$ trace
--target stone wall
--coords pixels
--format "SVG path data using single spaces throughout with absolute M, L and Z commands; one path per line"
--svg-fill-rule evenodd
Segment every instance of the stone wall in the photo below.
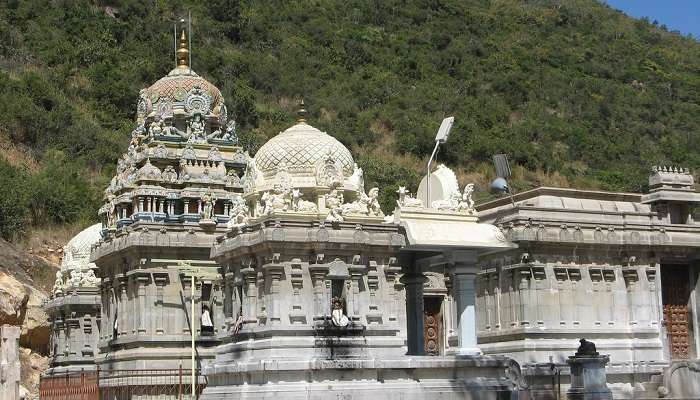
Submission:
M 19 348 L 20 326 L 1 325 L 0 328 L 0 400 L 19 400 L 20 376 L 20 367 Z

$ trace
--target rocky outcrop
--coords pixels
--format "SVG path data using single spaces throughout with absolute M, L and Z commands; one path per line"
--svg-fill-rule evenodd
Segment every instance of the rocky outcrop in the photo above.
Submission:
M 27 304 L 30 296 L 29 290 L 26 285 L 22 283 L 14 277 L 4 272 L 0 271 L 0 325 L 21 325 L 24 320 L 27 308 Z
M 26 348 L 21 348 L 20 351 L 21 373 L 21 385 L 26 391 L 26 400 L 38 399 L 39 384 L 41 373 L 47 369 L 49 365 L 49 358 Z

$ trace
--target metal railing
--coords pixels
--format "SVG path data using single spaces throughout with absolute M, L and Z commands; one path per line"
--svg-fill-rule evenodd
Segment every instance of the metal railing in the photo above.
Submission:
M 41 378 L 40 385 L 40 400 L 192 400 L 197 399 L 206 385 L 206 377 L 202 376 L 199 370 L 195 370 L 195 384 L 192 385 L 191 370 L 181 368 L 175 369 L 103 370 L 83 372 L 70 372 L 46 375 Z

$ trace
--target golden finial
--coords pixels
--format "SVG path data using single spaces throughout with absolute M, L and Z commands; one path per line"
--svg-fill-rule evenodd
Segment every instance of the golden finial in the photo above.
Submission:
M 306 121 L 307 110 L 305 108 L 305 104 L 303 98 L 302 98 L 299 104 L 299 109 L 297 113 L 299 117 L 298 122 L 301 123 L 305 123 Z
M 184 27 L 183 27 L 180 38 L 178 47 L 176 51 L 177 61 L 177 68 L 189 68 L 189 49 L 187 36 Z

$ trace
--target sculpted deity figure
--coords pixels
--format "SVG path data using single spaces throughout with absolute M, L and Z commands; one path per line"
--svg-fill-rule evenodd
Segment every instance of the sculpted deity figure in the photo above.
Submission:
M 151 138 L 157 135 L 162 135 L 163 133 L 164 127 L 164 123 L 159 115 L 156 115 L 153 122 L 149 125 L 149 135 Z
M 82 280 L 82 272 L 76 269 L 71 272 L 70 277 L 68 281 L 68 286 L 71 287 L 79 287 Z
M 422 208 L 423 206 L 422 201 L 411 196 L 410 192 L 407 190 L 405 186 L 399 186 L 397 193 L 399 194 L 399 198 L 398 202 L 399 206 L 404 207 L 411 207 Z
M 350 183 L 356 187 L 358 191 L 360 191 L 364 192 L 364 183 L 363 172 L 362 168 L 358 167 L 357 163 L 354 163 L 354 169 L 353 173 L 349 179 Z
M 236 143 L 238 142 L 238 138 L 236 134 L 236 123 L 233 119 L 228 122 L 225 133 L 222 138 L 222 139 L 230 141 Z
M 350 323 L 349 318 L 345 315 L 344 310 L 344 303 L 343 299 L 335 296 L 332 300 L 332 312 L 331 319 L 334 325 L 340 327 L 345 327 Z
M 241 185 L 241 180 L 234 169 L 230 169 L 227 173 L 226 178 L 226 184 L 229 186 L 237 186 Z
M 164 181 L 169 182 L 176 182 L 177 180 L 177 173 L 172 165 L 167 165 L 162 174 L 162 177 Z
M 447 197 L 449 198 L 433 201 L 431 205 L 434 209 L 438 210 L 462 212 L 473 214 L 476 212 L 474 208 L 474 202 L 472 198 L 472 195 L 474 191 L 474 184 L 471 183 L 466 185 L 463 194 L 456 190 Z
M 115 211 L 116 207 L 115 200 L 115 196 L 111 193 L 108 197 L 107 221 L 107 227 L 110 228 L 116 226 L 116 213 Z
M 367 199 L 367 206 L 368 210 L 371 215 L 380 216 L 385 216 L 381 209 L 379 202 L 378 203 L 379 188 L 375 187 L 368 192 Z
M 232 201 L 231 209 L 229 214 L 230 218 L 227 224 L 227 229 L 239 229 L 244 226 L 248 224 L 249 218 L 249 210 L 247 206 L 243 200 L 239 198 L 239 199 Z
M 202 195 L 201 200 L 203 205 L 203 209 L 202 213 L 201 218 L 207 220 L 212 219 L 215 205 L 217 199 L 209 192 L 207 192 Z
M 99 283 L 99 281 L 95 274 L 93 270 L 89 270 L 84 274 L 82 274 L 80 285 L 84 287 L 87 286 L 97 286 Z
M 472 198 L 472 195 L 474 191 L 474 184 L 469 182 L 465 187 L 459 203 L 457 211 L 462 211 L 467 212 L 471 214 L 475 213 L 474 202 Z
M 362 192 L 359 192 L 359 199 L 351 203 L 342 204 L 342 215 L 357 214 L 371 216 L 384 216 L 378 201 L 379 189 L 380 188 L 374 187 L 366 194 Z
M 197 142 L 201 141 L 206 140 L 205 133 L 205 126 L 201 114 L 195 113 L 192 117 L 190 121 L 189 127 L 190 133 L 188 140 L 188 142 Z
M 53 294 L 56 295 L 61 294 L 63 293 L 64 285 L 63 281 L 62 272 L 61 271 L 57 271 L 55 277 L 55 282 L 53 288 Z
M 342 214 L 342 207 L 344 199 L 342 192 L 337 189 L 337 187 L 333 187 L 330 192 L 325 195 L 325 202 L 326 206 L 329 210 L 329 214 L 326 218 L 326 221 L 331 222 L 340 222 L 344 221 Z

